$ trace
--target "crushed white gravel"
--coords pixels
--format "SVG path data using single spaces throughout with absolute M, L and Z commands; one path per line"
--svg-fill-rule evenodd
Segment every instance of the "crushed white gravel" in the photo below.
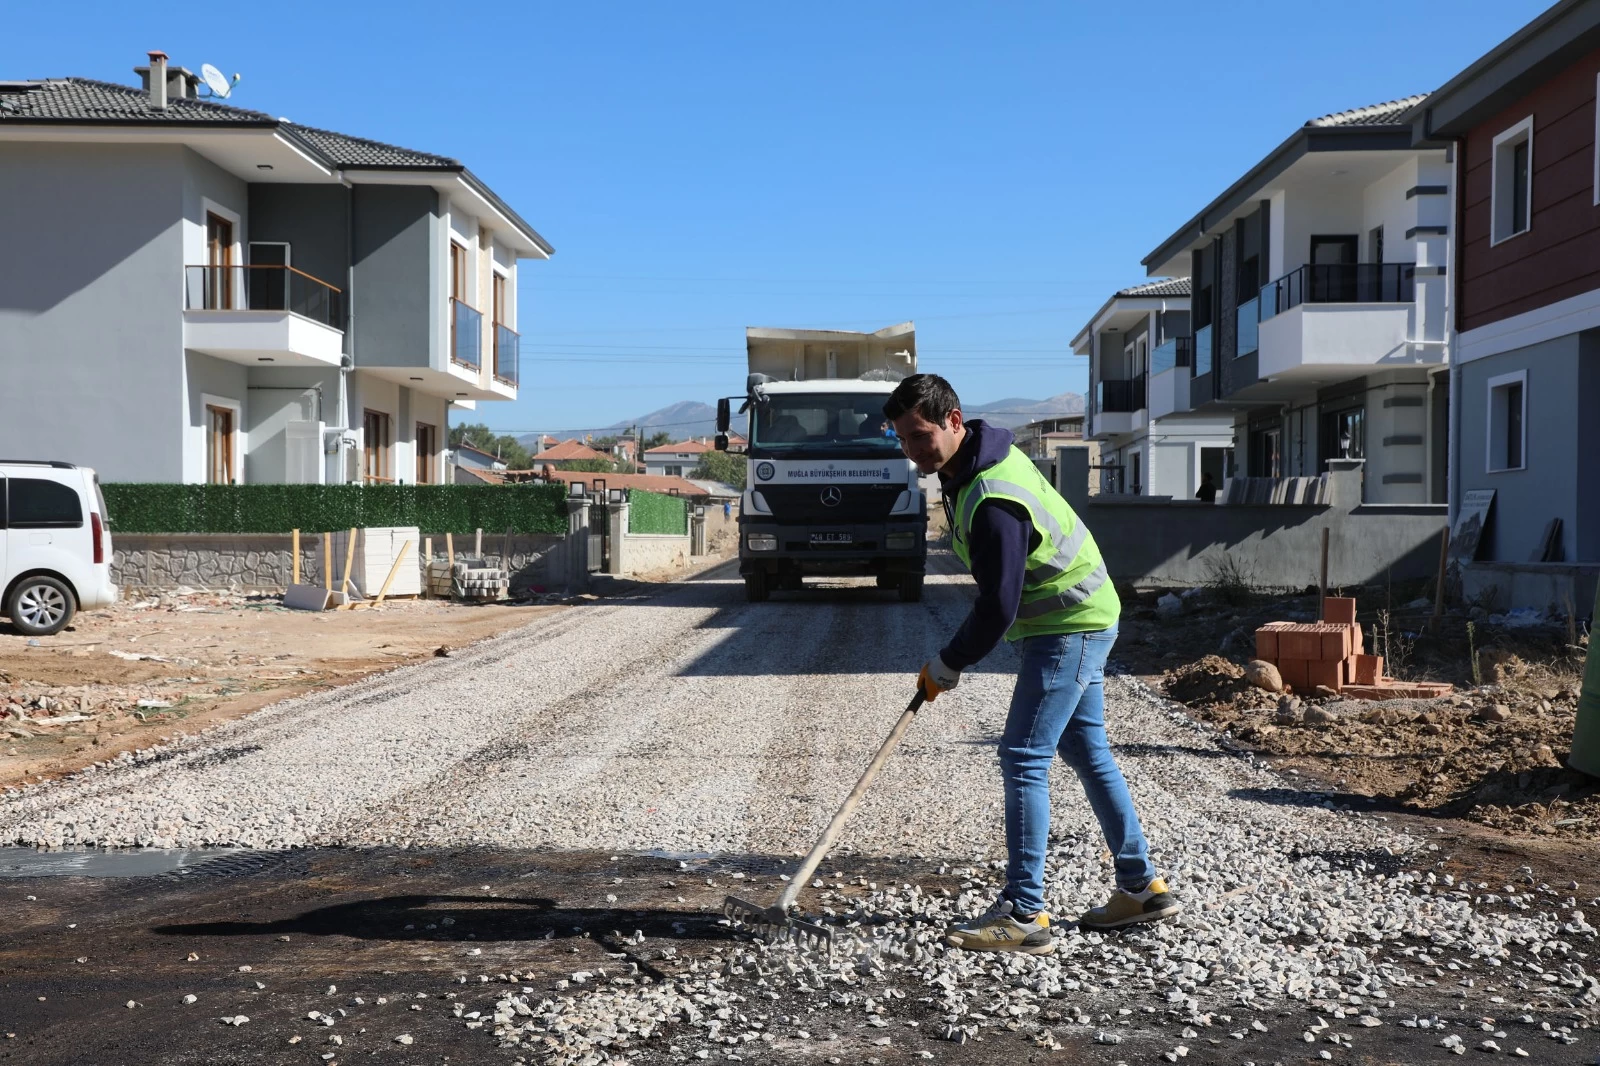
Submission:
M 1109 679 L 1107 721 L 1159 866 L 1188 906 L 1180 921 L 1109 938 L 1064 927 L 1051 958 L 987 958 L 943 949 L 941 924 L 984 909 L 996 893 L 1003 847 L 994 743 L 1005 717 L 1015 659 L 1004 650 L 922 714 L 845 834 L 855 854 L 917 857 L 967 878 L 958 896 L 924 892 L 912 878 L 853 902 L 825 884 L 815 905 L 858 931 L 832 958 L 751 944 L 727 948 L 680 979 L 658 983 L 626 966 L 557 992 L 526 990 L 501 996 L 488 1031 L 544 1061 L 593 1063 L 668 1039 L 678 1055 L 825 1039 L 845 1018 L 889 1031 L 907 994 L 939 1017 L 939 1036 L 962 1043 L 994 1025 L 1025 1031 L 1048 1048 L 1052 1026 L 1110 1045 L 1157 1023 L 1173 1027 L 1162 1055 L 1175 1062 L 1198 1036 L 1244 1041 L 1266 1030 L 1300 1026 L 1308 1043 L 1336 1049 L 1380 1047 L 1385 1026 L 1450 1027 L 1400 1007 L 1398 1001 L 1484 1000 L 1515 1041 L 1576 1041 L 1600 1004 L 1594 931 L 1579 901 L 1550 886 L 1457 883 L 1427 870 L 1430 844 L 1367 814 L 1319 805 L 1266 769 L 1222 749 L 1212 735 L 1130 678 Z M 0 839 L 36 845 L 250 846 L 486 845 L 734 854 L 798 854 L 807 848 L 908 699 L 916 667 L 961 620 L 970 591 L 945 558 L 920 607 L 861 586 L 748 605 L 726 570 L 643 602 L 587 607 L 442 659 L 271 708 L 246 719 L 55 782 L 0 797 Z M 1072 917 L 1105 896 L 1111 866 L 1078 786 L 1063 768 L 1053 782 L 1056 832 L 1047 877 L 1051 913 Z M 1510 1020 L 1538 1005 L 1586 1019 L 1544 1030 Z M 1491 1031 L 1440 1046 L 1480 1047 Z M 638 948 L 650 957 L 671 957 L 667 942 Z

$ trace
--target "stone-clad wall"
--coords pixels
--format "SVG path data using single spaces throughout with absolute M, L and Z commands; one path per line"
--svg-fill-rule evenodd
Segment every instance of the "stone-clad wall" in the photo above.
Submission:
M 112 577 L 124 591 L 169 588 L 178 586 L 280 592 L 291 582 L 291 535 L 117 534 L 113 536 Z M 564 584 L 561 558 L 566 538 L 551 535 L 484 536 L 484 560 L 491 565 L 504 567 L 503 548 L 509 548 L 513 593 L 535 586 Z M 301 582 L 311 584 L 324 583 L 322 536 L 305 535 L 301 544 Z M 333 577 L 336 584 L 343 570 L 343 534 L 334 539 Z M 473 537 L 455 537 L 458 558 L 472 553 Z M 433 535 L 434 559 L 443 561 L 446 556 L 444 535 Z M 419 568 L 422 554 L 420 545 L 416 546 Z

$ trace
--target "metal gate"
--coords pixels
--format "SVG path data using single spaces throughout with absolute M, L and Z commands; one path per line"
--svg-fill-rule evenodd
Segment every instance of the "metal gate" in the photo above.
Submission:
M 609 507 L 605 504 L 596 501 L 589 507 L 589 529 L 587 541 L 587 568 L 590 573 L 605 572 L 608 568 L 611 547 L 610 542 L 610 518 Z

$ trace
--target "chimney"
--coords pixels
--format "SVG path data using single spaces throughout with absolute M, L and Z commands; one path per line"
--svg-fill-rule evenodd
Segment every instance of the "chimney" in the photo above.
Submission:
M 157 50 L 148 53 L 150 64 L 146 82 L 152 108 L 159 110 L 166 110 L 168 98 L 168 84 L 167 57 L 164 52 Z

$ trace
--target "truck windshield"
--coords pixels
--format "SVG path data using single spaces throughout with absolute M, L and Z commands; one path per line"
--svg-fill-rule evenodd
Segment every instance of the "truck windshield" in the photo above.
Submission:
M 900 455 L 900 444 L 882 410 L 886 395 L 877 393 L 837 394 L 802 394 L 769 396 L 767 403 L 756 405 L 751 427 L 750 455 L 773 457 L 819 455 L 877 458 Z

